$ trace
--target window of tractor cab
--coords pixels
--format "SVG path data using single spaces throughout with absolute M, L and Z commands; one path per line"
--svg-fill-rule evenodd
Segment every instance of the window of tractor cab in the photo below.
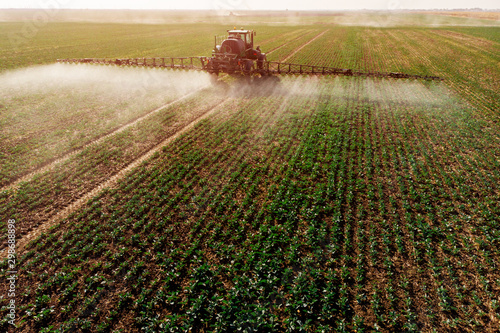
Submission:
M 242 37 L 240 33 L 229 33 L 229 38 L 242 39 Z

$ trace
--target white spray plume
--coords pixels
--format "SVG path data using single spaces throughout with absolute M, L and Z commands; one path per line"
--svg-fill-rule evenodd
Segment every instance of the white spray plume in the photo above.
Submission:
M 123 68 L 111 66 L 87 65 L 52 64 L 9 71 L 0 74 L 0 115 L 3 120 L 0 124 L 0 131 L 5 139 L 5 144 L 14 147 L 29 140 L 34 155 L 39 149 L 41 155 L 50 153 L 56 155 L 72 147 L 93 139 L 101 133 L 105 133 L 178 98 L 199 90 L 210 85 L 209 75 L 205 73 L 141 68 Z
M 0 74 L 0 80 L 3 88 L 2 95 L 16 93 L 32 93 L 43 92 L 58 89 L 72 89 L 101 87 L 106 86 L 111 89 L 119 91 L 141 91 L 165 89 L 183 94 L 205 87 L 211 82 L 208 74 L 199 72 L 176 71 L 156 69 L 90 65 L 53 64 L 49 65 L 32 67 L 10 71 Z

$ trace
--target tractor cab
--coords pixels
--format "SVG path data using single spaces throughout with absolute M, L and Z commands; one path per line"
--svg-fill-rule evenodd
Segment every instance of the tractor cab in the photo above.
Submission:
M 258 53 L 253 48 L 253 39 L 256 34 L 254 30 L 233 29 L 235 30 L 227 30 L 229 36 L 218 45 L 218 37 L 215 38 L 214 56 L 230 56 L 236 58 L 250 58 Z
M 255 36 L 255 32 L 250 30 L 228 30 L 228 39 L 236 39 L 241 40 L 245 43 L 245 47 L 246 49 L 251 48 L 253 48 L 253 36 Z

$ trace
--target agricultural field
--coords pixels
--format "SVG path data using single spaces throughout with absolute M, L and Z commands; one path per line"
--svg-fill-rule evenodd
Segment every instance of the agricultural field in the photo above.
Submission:
M 124 24 L 120 15 L 113 23 L 82 20 L 57 19 L 43 24 L 27 38 L 20 33 L 29 23 L 30 14 L 0 22 L 0 196 L 1 306 L 0 329 L 9 332 L 311 332 L 497 332 L 500 326 L 500 57 L 500 28 L 497 21 L 421 14 L 394 17 L 381 13 L 351 13 L 307 16 L 259 15 L 240 18 L 243 25 L 257 31 L 256 39 L 269 60 L 370 71 L 397 72 L 441 76 L 445 81 L 326 76 L 282 77 L 280 84 L 252 86 L 223 76 L 221 83 L 213 86 L 207 73 L 110 66 L 54 64 L 57 58 L 194 56 L 210 54 L 214 37 L 233 27 L 220 23 L 220 17 L 202 16 L 196 24 L 177 17 L 175 23 Z M 15 259 L 8 256 L 8 239 L 15 229 Z M 16 271 L 15 284 L 8 279 Z
M 499 21 L 500 19 L 500 13 L 495 11 L 428 11 L 427 14 L 441 15 L 459 17 L 472 18 L 485 19 Z

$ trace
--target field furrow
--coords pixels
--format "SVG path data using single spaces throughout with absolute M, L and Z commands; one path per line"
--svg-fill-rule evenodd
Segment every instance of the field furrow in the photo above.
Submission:
M 206 113 L 221 101 L 223 96 L 204 91 L 187 98 L 183 101 L 169 106 L 123 130 L 95 144 L 91 145 L 51 168 L 39 174 L 34 178 L 2 193 L 0 199 L 2 203 L 0 214 L 5 217 L 10 216 L 26 222 L 19 224 L 18 236 L 22 237 L 32 231 L 36 232 L 38 226 L 52 220 L 63 210 L 67 210 L 69 206 L 76 201 L 80 201 L 100 185 L 125 168 L 139 157 L 143 155 L 167 138 L 173 135 Z M 2 228 L 6 228 L 6 224 L 2 222 Z

